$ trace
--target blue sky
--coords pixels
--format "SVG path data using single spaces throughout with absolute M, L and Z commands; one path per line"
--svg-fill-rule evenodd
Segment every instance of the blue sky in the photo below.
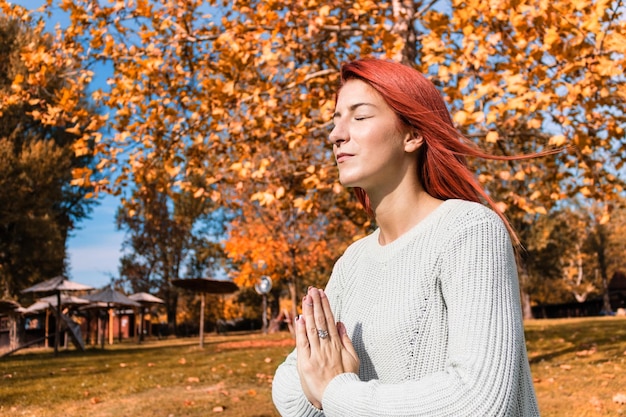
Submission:
M 95 207 L 89 219 L 85 219 L 78 225 L 78 229 L 72 232 L 67 244 L 69 269 L 67 275 L 71 280 L 98 288 L 106 285 L 110 282 L 111 276 L 117 277 L 119 259 L 121 255 L 121 248 L 124 232 L 115 230 L 115 215 L 119 202 L 117 198 L 110 196 L 105 196 L 100 199 L 100 204 Z M 36 9 L 44 4 L 46 0 L 9 0 L 14 3 L 29 9 Z M 50 20 L 48 27 L 51 32 L 58 21 L 62 23 L 67 22 L 67 17 L 57 10 Z M 101 74 L 101 78 L 94 83 L 105 82 L 106 74 Z M 97 73 L 95 78 L 99 78 Z
M 119 203 L 116 198 L 107 195 L 94 210 L 89 219 L 85 219 L 77 226 L 81 229 L 72 232 L 72 236 L 68 242 L 68 263 L 70 267 L 67 275 L 71 280 L 98 288 L 108 284 L 112 276 L 117 277 L 119 259 L 121 255 L 121 246 L 124 235 L 123 231 L 117 231 L 115 225 L 115 213 Z

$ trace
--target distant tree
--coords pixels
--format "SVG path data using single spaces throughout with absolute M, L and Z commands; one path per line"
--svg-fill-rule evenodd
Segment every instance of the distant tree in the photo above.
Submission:
M 590 294 L 600 294 L 600 287 L 593 273 L 593 254 L 589 253 L 586 243 L 590 232 L 589 219 L 574 207 L 558 210 L 554 210 L 546 215 L 540 216 L 528 227 L 528 231 L 523 236 L 527 244 L 523 252 L 525 273 L 527 274 L 527 292 L 534 302 L 541 304 L 549 304 L 574 301 L 584 302 Z
M 624 232 L 626 228 L 626 199 L 619 199 L 615 205 L 593 203 L 589 211 L 589 235 L 586 243 L 588 252 L 592 255 L 593 263 L 593 272 L 598 279 L 603 301 L 603 312 L 612 313 L 609 291 L 609 283 L 612 276 L 617 272 L 626 268 L 625 256 L 626 252 L 626 236 Z
M 219 268 L 223 263 L 223 255 L 220 248 L 209 239 L 217 239 L 209 233 L 221 233 L 210 228 L 212 203 L 210 199 L 196 198 L 188 192 L 174 193 L 167 193 L 154 182 L 149 185 L 146 181 L 140 189 L 133 190 L 133 201 L 121 206 L 116 217 L 118 229 L 127 231 L 123 247 L 126 253 L 122 257 L 119 270 L 120 276 L 119 282 L 134 291 L 146 291 L 154 293 L 164 298 L 168 317 L 168 323 L 172 330 L 176 330 L 176 317 L 179 292 L 171 283 L 173 279 L 181 278 L 185 275 L 196 274 L 201 276 Z
M 74 169 L 93 167 L 93 154 L 76 155 L 74 147 L 81 133 L 75 126 L 79 121 L 88 119 L 95 113 L 87 104 L 81 84 L 74 79 L 71 62 L 65 62 L 62 56 L 55 53 L 55 40 L 43 31 L 43 25 L 24 18 L 0 16 L 0 148 L 0 287 L 4 297 L 17 297 L 21 289 L 40 281 L 66 272 L 66 243 L 69 235 L 88 214 L 96 199 L 87 199 L 91 188 L 72 185 Z M 47 57 L 46 64 L 39 65 L 30 60 L 35 55 Z M 54 117 L 50 114 L 43 115 L 44 110 L 57 109 Z

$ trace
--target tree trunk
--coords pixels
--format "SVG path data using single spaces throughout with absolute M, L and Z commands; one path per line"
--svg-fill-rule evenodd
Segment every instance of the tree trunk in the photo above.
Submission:
M 603 300 L 603 312 L 606 314 L 611 314 L 612 312 L 610 301 L 608 286 L 608 269 L 605 255 L 607 243 L 606 229 L 603 225 L 599 224 L 596 226 L 597 242 L 597 250 L 598 264 L 602 280 Z
M 414 16 L 416 15 L 416 3 L 412 0 L 393 0 L 392 3 L 394 20 L 395 22 L 391 30 L 392 33 L 397 35 L 404 40 L 403 48 L 393 57 L 395 61 L 410 65 L 415 63 L 417 58 L 416 41 L 417 37 L 413 23 Z
M 533 315 L 530 300 L 530 295 L 529 295 L 526 287 L 529 280 L 528 273 L 526 265 L 522 263 L 519 269 L 519 279 L 520 293 L 520 297 L 523 319 L 525 320 L 534 319 Z
M 290 250 L 292 263 L 291 267 L 292 271 L 291 270 L 292 277 L 290 281 L 289 279 L 288 286 L 289 290 L 292 301 L 292 307 L 291 316 L 294 320 L 297 316 L 297 308 L 299 300 L 298 299 L 297 288 L 299 280 L 298 279 L 298 269 L 296 261 L 296 250 L 293 246 Z
M 296 286 L 294 280 L 290 280 L 288 283 L 289 292 L 292 300 L 292 305 L 291 318 L 294 319 L 297 317 L 297 306 L 298 304 Z

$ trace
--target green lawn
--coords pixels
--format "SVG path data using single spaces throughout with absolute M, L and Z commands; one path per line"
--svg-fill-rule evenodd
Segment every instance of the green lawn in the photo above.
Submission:
M 0 359 L 0 415 L 4 417 L 31 416 L 35 417 L 60 416 L 115 417 L 195 417 L 213 415 L 257 417 L 278 416 L 271 402 L 271 380 L 276 367 L 293 347 L 293 341 L 287 333 L 273 335 L 249 334 L 211 335 L 206 337 L 204 350 L 199 348 L 197 339 L 174 339 L 146 342 L 141 345 L 129 342 L 98 348 L 90 348 L 84 353 L 64 349 L 56 359 L 50 350 L 31 349 Z M 590 318 L 584 319 L 530 321 L 526 324 L 528 349 L 542 416 L 607 416 L 626 415 L 626 404 L 620 402 L 620 394 L 626 398 L 626 318 Z

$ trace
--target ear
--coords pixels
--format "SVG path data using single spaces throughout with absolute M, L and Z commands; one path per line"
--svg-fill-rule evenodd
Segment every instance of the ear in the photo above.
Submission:
M 411 153 L 417 151 L 422 145 L 424 140 L 422 135 L 416 130 L 412 130 L 406 134 L 404 145 L 404 148 L 407 153 Z

